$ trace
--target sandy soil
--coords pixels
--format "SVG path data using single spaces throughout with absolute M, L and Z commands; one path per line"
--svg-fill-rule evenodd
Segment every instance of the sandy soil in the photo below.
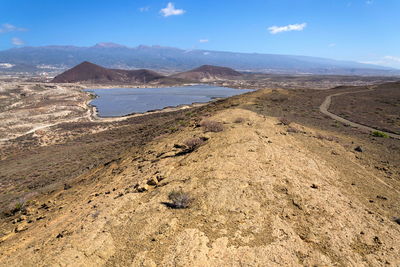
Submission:
M 397 239 L 400 233 L 399 225 L 392 219 L 399 214 L 400 179 L 396 173 L 390 177 L 383 171 L 373 167 L 375 144 L 366 145 L 370 152 L 359 153 L 352 150 L 356 144 L 364 142 L 364 135 L 354 136 L 327 131 L 294 123 L 289 126 L 280 125 L 278 119 L 239 107 L 255 106 L 260 98 L 272 95 L 270 90 L 259 92 L 217 103 L 198 112 L 209 119 L 223 123 L 225 131 L 207 134 L 195 121 L 173 133 L 162 136 L 142 146 L 135 146 L 118 158 L 78 176 L 65 187 L 35 198 L 27 207 L 27 211 L 12 218 L 15 223 L 2 224 L 0 266 L 41 266 L 46 265 L 83 266 L 103 265 L 110 266 L 303 266 L 398 266 L 400 247 Z M 168 193 L 179 188 L 195 199 L 190 208 L 179 210 L 168 208 Z M 205 137 L 206 143 L 190 153 L 184 153 L 183 141 L 193 137 Z M 296 128 L 296 132 L 288 131 L 289 127 Z
M 400 266 L 399 223 L 394 220 L 400 217 L 400 145 L 398 140 L 390 138 L 375 138 L 368 133 L 333 120 L 320 112 L 319 107 L 328 95 L 349 91 L 348 87 L 325 90 L 274 90 L 266 89 L 192 108 L 125 118 L 119 121 L 81 121 L 60 123 L 11 140 L 0 150 L 0 208 L 3 212 L 0 218 L 0 266 L 281 266 Z M 194 200 L 188 209 L 173 209 L 167 195 L 174 190 L 183 190 Z M 206 132 L 198 123 L 204 119 L 223 123 L 223 132 Z M 190 151 L 183 143 L 194 136 L 205 140 L 204 144 Z M 282 125 L 280 117 L 286 118 L 290 125 Z M 361 152 L 354 151 L 357 146 L 363 147 Z

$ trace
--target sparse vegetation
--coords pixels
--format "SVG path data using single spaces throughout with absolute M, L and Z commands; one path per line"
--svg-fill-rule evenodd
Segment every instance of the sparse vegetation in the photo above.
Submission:
M 323 135 L 319 133 L 315 135 L 315 139 L 316 138 L 320 140 L 334 141 L 336 138 L 332 136 L 329 136 Z
M 7 208 L 2 211 L 2 215 L 5 216 L 12 216 L 20 212 L 24 212 L 26 209 L 26 204 L 24 201 L 20 200 L 17 201 L 12 203 L 11 203 L 8 208 Z
M 241 117 L 238 117 L 232 122 L 237 123 L 242 123 L 246 120 L 245 119 Z
M 277 120 L 279 120 L 279 124 L 283 125 L 288 126 L 292 123 L 291 122 L 288 118 L 284 117 L 281 117 Z
M 300 133 L 301 131 L 296 128 L 292 127 L 289 127 L 287 130 L 287 132 L 292 133 Z
M 201 120 L 200 126 L 202 126 L 206 132 L 220 132 L 224 130 L 222 123 L 216 121 L 208 120 L 203 120 L 202 122 Z
M 191 138 L 184 141 L 184 145 L 190 150 L 193 150 L 200 146 L 204 144 L 205 141 L 201 138 L 196 137 L 192 138 Z
M 377 137 L 388 138 L 388 135 L 380 131 L 374 131 L 373 133 L 372 131 L 372 136 Z
M 175 191 L 170 192 L 168 196 L 168 199 L 172 202 L 168 203 L 169 208 L 170 207 L 176 209 L 184 209 L 189 208 L 193 200 L 193 198 L 191 198 L 190 194 L 181 190 L 177 191 L 173 190 Z

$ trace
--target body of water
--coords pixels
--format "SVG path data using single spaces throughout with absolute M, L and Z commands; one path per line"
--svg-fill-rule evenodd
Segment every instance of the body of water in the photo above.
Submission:
M 217 98 L 224 98 L 252 91 L 245 89 L 236 89 L 203 85 L 197 85 L 193 86 L 158 88 L 125 88 L 103 89 L 88 89 L 84 91 L 95 93 L 97 97 L 89 103 L 96 107 L 100 117 L 116 117 L 136 113 L 142 113 L 155 110 L 159 110 L 168 107 L 174 107 L 182 105 L 187 105 L 195 103 L 205 103 Z

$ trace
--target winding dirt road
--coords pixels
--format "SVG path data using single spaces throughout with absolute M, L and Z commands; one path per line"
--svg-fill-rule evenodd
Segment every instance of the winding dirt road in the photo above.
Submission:
M 320 106 L 319 108 L 322 113 L 337 121 L 347 124 L 351 126 L 368 132 L 379 131 L 384 133 L 391 137 L 396 139 L 400 139 L 400 135 L 392 133 L 382 131 L 368 126 L 353 122 L 332 113 L 328 111 L 329 108 L 331 104 L 332 97 L 347 94 L 351 94 L 365 92 L 372 91 L 376 89 L 376 86 L 372 86 L 365 90 L 353 91 L 351 91 L 338 93 L 327 96 L 324 101 Z

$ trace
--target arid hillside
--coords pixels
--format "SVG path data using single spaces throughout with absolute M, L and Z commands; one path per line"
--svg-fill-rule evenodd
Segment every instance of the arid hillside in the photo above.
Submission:
M 313 101 L 319 102 L 323 93 L 306 101 L 292 102 L 300 96 L 285 90 L 262 90 L 216 102 L 207 106 L 179 113 L 179 126 L 140 144 L 126 144 L 126 150 L 105 163 L 89 169 L 48 192 L 33 197 L 14 209 L 0 224 L 0 266 L 38 266 L 51 265 L 74 266 L 365 266 L 398 266 L 400 250 L 399 235 L 400 168 L 396 163 L 400 157 L 398 140 L 386 138 L 377 139 L 368 134 L 335 123 L 314 111 Z M 295 110 L 299 107 L 310 107 L 311 112 Z M 119 126 L 127 131 L 131 124 Z M 273 117 L 279 112 L 284 118 Z M 308 92 L 299 92 L 306 98 Z
M 144 69 L 136 70 L 131 70 L 109 69 L 100 66 L 86 61 L 66 71 L 55 77 L 52 81 L 54 83 L 74 83 L 78 82 L 89 83 L 105 83 L 124 84 L 129 83 L 133 84 L 138 83 L 145 83 L 150 82 L 157 79 L 163 78 L 164 76 L 153 71 Z
M 170 77 L 177 78 L 184 80 L 202 82 L 216 80 L 226 80 L 228 79 L 242 76 L 242 74 L 230 68 L 224 67 L 207 65 L 203 65 L 195 69 L 173 75 Z

